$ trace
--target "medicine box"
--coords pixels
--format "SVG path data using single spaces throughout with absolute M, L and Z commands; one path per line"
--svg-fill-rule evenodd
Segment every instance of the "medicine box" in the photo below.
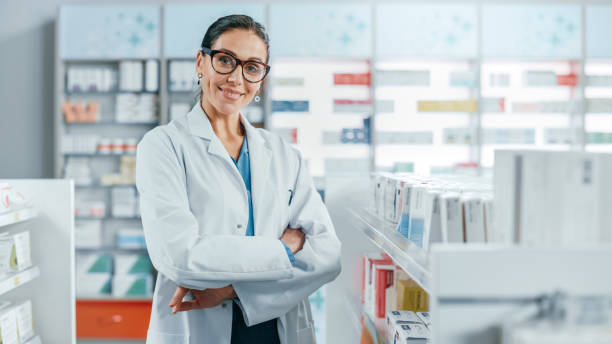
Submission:
M 32 265 L 30 238 L 29 230 L 14 234 L 2 233 L 0 236 L 0 273 L 6 273 L 26 269 Z
M 0 338 L 2 344 L 19 344 L 19 339 L 17 329 L 17 314 L 14 307 L 8 307 L 0 310 Z
M 140 274 L 136 275 L 115 275 L 112 279 L 112 293 L 113 297 L 122 298 L 120 297 L 132 298 L 136 298 L 140 297 L 144 298 L 152 296 L 153 279 L 151 274 Z
M 78 298 L 88 298 L 105 297 L 111 295 L 112 278 L 112 274 L 108 273 L 85 273 L 77 272 L 76 277 L 76 293 Z
M 153 270 L 153 267 L 149 258 L 147 254 L 116 254 L 114 257 L 114 272 L 116 275 L 127 274 L 151 274 Z
M 32 304 L 30 300 L 26 300 L 28 301 L 23 302 L 15 307 L 16 316 L 18 336 L 21 343 L 25 343 L 29 339 L 35 335 L 34 328 L 32 309 Z

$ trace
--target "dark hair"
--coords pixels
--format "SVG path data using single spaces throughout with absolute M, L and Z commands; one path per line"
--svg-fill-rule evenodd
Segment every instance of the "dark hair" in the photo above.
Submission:
M 201 44 L 201 47 L 211 48 L 220 35 L 228 31 L 235 29 L 241 29 L 251 31 L 253 32 L 263 40 L 266 45 L 267 52 L 266 63 L 269 61 L 269 37 L 263 25 L 259 23 L 249 16 L 245 15 L 229 15 L 220 18 L 210 25 L 205 34 Z

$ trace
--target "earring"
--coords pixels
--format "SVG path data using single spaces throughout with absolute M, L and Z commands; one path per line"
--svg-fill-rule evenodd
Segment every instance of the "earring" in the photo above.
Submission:
M 198 75 L 198 79 L 197 84 L 199 85 L 201 84 L 201 80 L 203 76 L 200 72 Z
M 256 101 L 254 102 L 259 102 L 260 101 L 260 97 L 258 94 L 257 96 L 255 96 L 254 100 Z

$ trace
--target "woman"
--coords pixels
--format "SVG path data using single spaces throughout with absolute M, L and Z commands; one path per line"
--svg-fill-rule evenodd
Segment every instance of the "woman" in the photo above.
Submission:
M 340 245 L 327 211 L 313 185 L 301 154 L 274 134 L 253 127 L 239 111 L 261 92 L 262 83 L 269 70 L 269 40 L 262 25 L 243 15 L 221 17 L 208 28 L 197 56 L 196 69 L 201 90 L 200 100 L 187 115 L 147 132 L 138 146 L 137 163 L 137 187 L 140 193 L 142 219 L 149 254 L 158 273 L 147 343 L 229 343 L 313 343 L 314 335 L 307 297 L 324 284 L 334 279 L 340 272 Z

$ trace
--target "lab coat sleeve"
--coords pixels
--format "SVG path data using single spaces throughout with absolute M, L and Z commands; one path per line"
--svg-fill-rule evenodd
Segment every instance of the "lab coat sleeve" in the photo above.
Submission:
M 185 171 L 172 140 L 166 132 L 158 128 L 146 134 L 138 146 L 137 156 L 136 177 L 137 186 L 140 196 L 141 215 L 148 251 L 155 269 L 178 284 L 193 289 L 216 288 L 243 281 L 264 281 L 290 278 L 293 274 L 291 263 L 281 242 L 274 238 L 227 235 L 201 235 L 198 222 L 190 209 L 187 193 Z
M 292 278 L 271 282 L 241 282 L 233 284 L 234 289 L 239 299 L 239 303 L 248 327 L 262 322 L 282 316 L 322 286 L 336 278 L 341 270 L 340 258 L 341 244 L 337 237 L 327 210 L 322 201 L 305 166 L 300 154 L 298 152 L 299 164 L 298 175 L 293 200 L 290 206 L 290 228 L 302 228 L 307 237 L 302 250 L 296 253 Z

